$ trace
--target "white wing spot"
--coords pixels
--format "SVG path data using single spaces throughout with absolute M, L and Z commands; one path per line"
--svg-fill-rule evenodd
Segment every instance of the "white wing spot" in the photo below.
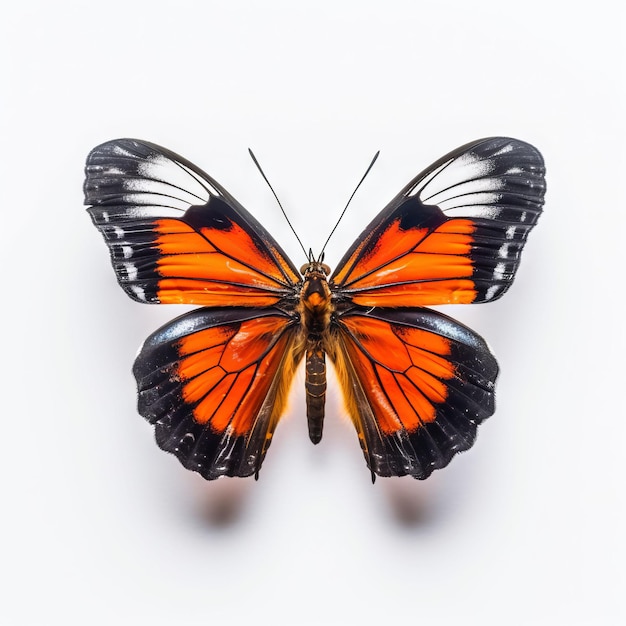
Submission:
M 112 151 L 116 156 L 130 157 L 135 158 L 135 155 L 128 151 L 118 144 L 115 144 Z
M 131 290 L 135 296 L 137 298 L 144 301 L 148 301 L 146 299 L 145 292 L 143 288 L 136 285 L 130 285 Z
M 125 270 L 127 275 L 127 279 L 132 282 L 136 280 L 138 275 L 136 266 L 134 264 L 130 263 L 124 263 L 123 266 Z
M 504 277 L 504 272 L 506 267 L 505 263 L 501 262 L 496 265 L 496 266 L 493 273 L 493 278 L 496 280 L 502 280 Z
M 503 146 L 498 151 L 494 153 L 492 158 L 496 156 L 498 156 L 511 152 L 513 149 L 513 145 L 510 143 L 508 143 Z
M 488 288 L 488 289 L 485 295 L 485 300 L 489 300 L 492 299 L 496 295 L 500 288 L 498 285 L 493 285 Z
M 506 239 L 511 240 L 514 238 L 516 230 L 516 226 L 509 226 L 506 230 L 506 231 L 505 235 Z

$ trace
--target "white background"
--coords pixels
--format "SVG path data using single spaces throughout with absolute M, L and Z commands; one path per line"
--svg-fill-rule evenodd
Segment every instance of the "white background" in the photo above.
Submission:
M 15 2 L 0 10 L 2 357 L 0 565 L 3 575 L 0 620 L 3 624 L 623 624 L 624 615 L 624 342 L 624 15 L 614 2 L 311 2 L 59 2 Z M 122 136 L 141 137 L 177 151 L 213 175 L 269 229 L 299 266 L 305 260 L 245 149 L 253 147 L 307 246 L 317 251 L 376 149 L 383 151 L 326 252 L 333 265 L 378 210 L 417 172 L 444 153 L 470 140 L 501 133 L 537 144 L 547 161 L 549 188 L 545 213 L 529 240 L 515 285 L 497 304 L 445 310 L 485 335 L 501 363 L 497 414 L 482 427 L 475 447 L 423 483 L 407 479 L 370 481 L 354 432 L 344 418 L 336 387 L 331 387 L 324 441 L 316 448 L 307 441 L 301 376 L 258 481 L 224 479 L 208 484 L 155 447 L 150 426 L 137 415 L 131 366 L 138 346 L 153 329 L 183 311 L 176 307 L 145 307 L 129 300 L 116 283 L 105 246 L 81 205 L 84 157 L 95 144 Z

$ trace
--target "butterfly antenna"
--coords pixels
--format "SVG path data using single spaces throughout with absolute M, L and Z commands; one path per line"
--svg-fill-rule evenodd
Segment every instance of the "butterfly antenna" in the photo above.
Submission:
M 323 256 L 326 247 L 328 243 L 338 226 L 355 194 L 372 168 L 378 157 L 381 151 L 377 151 L 372 160 L 361 179 L 354 190 L 340 215 L 335 225 L 331 231 L 321 251 L 320 258 Z
M 276 193 L 270 183 L 267 177 L 263 171 L 257 159 L 254 154 L 250 148 L 248 148 L 249 153 L 252 159 L 274 196 L 288 224 L 296 238 L 302 249 L 306 257 L 308 257 L 306 250 L 303 245 L 298 235 L 290 221 Z

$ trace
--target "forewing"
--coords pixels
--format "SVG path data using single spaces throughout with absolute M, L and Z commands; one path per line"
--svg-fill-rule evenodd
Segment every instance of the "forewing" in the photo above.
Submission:
M 365 306 L 414 306 L 459 303 L 486 302 L 500 297 L 509 287 L 514 277 L 527 236 L 541 214 L 545 192 L 545 170 L 542 156 L 533 146 L 515 139 L 494 137 L 467 144 L 440 159 L 411 181 L 371 223 L 344 256 L 331 278 L 331 284 L 338 297 Z
M 212 309 L 201 308 L 183 315 L 155 332 L 146 340 L 135 362 L 134 371 L 138 386 L 138 410 L 154 426 L 157 443 L 163 450 L 175 454 L 186 468 L 196 471 L 209 480 L 223 476 L 247 476 L 258 473 L 278 420 L 284 409 L 288 390 L 296 367 L 303 354 L 297 347 L 298 324 L 281 310 L 270 308 L 261 310 L 236 308 Z
M 477 425 L 494 413 L 494 390 L 498 369 L 495 359 L 482 338 L 468 328 L 437 312 L 426 309 L 357 309 L 342 315 L 336 327 L 336 349 L 332 355 L 343 390 L 348 411 L 357 431 L 366 460 L 373 476 L 397 476 L 410 475 L 418 479 L 425 479 L 436 469 L 445 467 L 456 453 L 469 449 L 474 443 Z
M 227 192 L 215 181 L 187 160 L 166 149 L 147 142 L 131 139 L 120 139 L 99 145 L 88 155 L 86 167 L 85 203 L 95 225 L 101 232 L 110 250 L 113 266 L 120 284 L 129 296 L 140 302 L 161 303 L 181 303 L 211 306 L 270 306 L 293 292 L 294 284 L 299 281 L 299 273 L 267 231 Z

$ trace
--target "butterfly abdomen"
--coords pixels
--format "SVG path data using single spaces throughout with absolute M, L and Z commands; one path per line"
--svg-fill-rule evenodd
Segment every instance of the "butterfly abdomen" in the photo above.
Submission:
M 305 382 L 308 426 L 310 439 L 315 444 L 319 443 L 322 437 L 323 424 L 325 408 L 325 398 L 327 385 L 326 380 L 325 352 L 319 348 L 307 349 L 306 360 L 306 378 Z

